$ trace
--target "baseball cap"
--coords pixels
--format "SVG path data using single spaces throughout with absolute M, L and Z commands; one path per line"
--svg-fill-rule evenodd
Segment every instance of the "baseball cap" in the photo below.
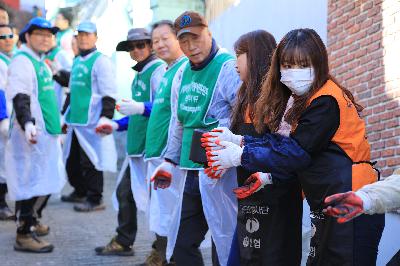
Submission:
M 97 28 L 95 24 L 93 22 L 87 21 L 83 21 L 77 26 L 76 31 L 81 32 L 91 33 L 95 33 L 97 32 Z
M 193 11 L 186 11 L 182 14 L 175 20 L 174 25 L 175 29 L 177 33 L 177 37 L 185 33 L 190 33 L 194 34 L 199 35 L 203 29 L 203 28 L 208 27 L 208 24 L 204 17 L 198 13 Z
M 134 41 L 149 40 L 150 42 L 151 38 L 150 33 L 144 28 L 135 28 L 128 31 L 127 40 L 119 42 L 116 48 L 116 51 L 130 51 L 130 42 Z

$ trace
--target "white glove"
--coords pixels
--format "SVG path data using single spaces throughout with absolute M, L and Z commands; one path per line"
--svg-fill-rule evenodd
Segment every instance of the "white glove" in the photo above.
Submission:
M 118 129 L 118 124 L 110 119 L 105 117 L 101 117 L 99 120 L 95 129 L 96 133 L 97 133 L 103 136 L 111 134 L 112 132 Z
M 8 118 L 6 118 L 0 121 L 0 134 L 4 136 L 5 137 L 9 136 L 8 135 L 9 127 L 10 123 Z
M 220 142 L 217 140 L 216 144 L 226 147 L 224 149 L 216 150 L 212 150 L 207 152 L 207 159 L 209 163 L 209 166 L 213 168 L 214 171 L 218 170 L 227 169 L 232 167 L 236 167 L 241 165 L 241 157 L 243 152 L 243 148 L 231 142 L 224 141 Z
M 29 121 L 25 123 L 25 137 L 27 142 L 31 144 L 36 144 L 37 142 L 37 131 L 35 125 L 30 121 Z
M 241 145 L 242 140 L 243 136 L 234 134 L 226 127 L 218 127 L 208 132 L 203 134 L 203 137 L 202 142 L 214 142 L 218 139 L 221 141 L 226 141 L 231 142 L 237 145 Z
M 122 114 L 126 115 L 130 115 L 143 114 L 144 112 L 144 103 L 142 102 L 138 102 L 132 99 L 123 99 L 120 103 L 116 105 L 116 109 Z

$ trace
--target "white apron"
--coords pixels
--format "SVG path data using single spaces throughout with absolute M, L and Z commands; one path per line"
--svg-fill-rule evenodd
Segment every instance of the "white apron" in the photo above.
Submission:
M 154 232 L 161 236 L 168 236 L 175 223 L 174 216 L 176 220 L 176 215 L 173 214 L 181 204 L 182 200 L 181 194 L 184 190 L 184 184 L 182 176 L 183 176 L 184 172 L 176 167 L 174 169 L 172 183 L 168 188 L 164 189 L 160 189 L 154 190 L 154 183 L 151 183 L 151 192 L 149 212 L 149 221 L 150 231 Z M 150 179 L 153 174 L 155 169 L 165 160 L 159 158 L 157 159 L 152 159 L 148 161 L 148 179 Z
M 199 171 L 199 184 L 204 214 L 213 240 L 215 244 L 220 265 L 225 266 L 227 263 L 234 233 L 236 229 L 237 217 L 237 199 L 233 191 L 233 189 L 238 187 L 237 181 L 236 168 L 231 168 L 219 179 L 211 179 L 203 171 Z
M 88 120 L 89 121 L 87 125 L 74 125 L 68 124 L 67 133 L 63 148 L 63 154 L 64 162 L 65 164 L 69 156 L 72 139 L 72 133 L 74 131 L 80 145 L 98 172 L 99 171 L 117 172 L 117 153 L 115 145 L 114 136 L 111 134 L 106 136 L 102 136 L 96 133 L 95 129 L 100 118 L 101 106 L 100 102 L 102 98 L 98 95 L 93 95 L 92 97 Z
M 120 209 L 116 193 L 117 188 L 123 177 L 125 172 L 129 166 L 130 170 L 131 190 L 138 210 L 145 212 L 147 214 L 148 209 L 149 205 L 149 181 L 146 177 L 147 169 L 147 163 L 143 161 L 143 157 L 130 157 L 126 156 L 120 171 L 117 178 L 116 188 L 113 193 L 112 198 L 113 205 L 116 210 Z
M 176 204 L 169 215 L 170 219 L 170 227 L 167 234 L 167 240 L 166 257 L 168 261 L 169 261 L 173 254 L 174 249 L 176 242 L 179 229 L 180 225 L 181 214 L 182 208 L 182 202 L 185 185 L 187 174 L 187 170 L 183 170 L 176 166 L 174 169 L 171 186 L 169 187 L 174 188 L 173 194 L 178 197 Z
M 5 174 L 5 148 L 7 140 L 8 139 L 1 135 L 0 136 L 0 184 L 2 184 L 6 183 Z
M 33 197 L 46 195 L 60 192 L 66 181 L 65 168 L 62 159 L 61 145 L 59 136 L 50 135 L 46 132 L 42 115 L 39 103 L 36 97 L 31 97 L 31 107 L 32 117 L 36 118 L 37 140 L 37 144 L 28 144 L 25 138 L 25 134 L 16 120 L 12 117 L 10 123 L 12 123 L 10 138 L 6 145 L 5 162 L 6 160 L 6 177 L 8 188 L 9 198 L 15 201 L 29 199 Z

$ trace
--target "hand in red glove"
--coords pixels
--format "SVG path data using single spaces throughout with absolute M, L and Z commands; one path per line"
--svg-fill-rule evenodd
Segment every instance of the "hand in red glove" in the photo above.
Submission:
M 215 170 L 211 167 L 204 169 L 205 174 L 212 179 L 218 179 L 222 177 L 222 176 L 226 171 L 225 169 L 221 170 Z
M 95 132 L 100 135 L 103 136 L 111 134 L 112 132 L 118 129 L 118 124 L 110 119 L 105 117 L 101 117 L 98 122 L 95 129 Z
M 169 187 L 171 183 L 172 179 L 172 171 L 175 166 L 172 163 L 165 161 L 159 165 L 155 170 L 154 173 L 151 178 L 151 182 L 154 182 L 154 188 L 156 191 L 158 187 L 159 188 L 164 189 Z
M 337 217 L 337 223 L 344 223 L 349 221 L 364 213 L 363 212 L 363 203 L 362 199 L 353 192 L 349 191 L 350 192 L 335 194 L 325 198 L 325 204 L 329 206 L 322 211 L 329 216 Z
M 233 190 L 233 191 L 236 195 L 238 199 L 243 199 L 257 192 L 262 189 L 265 185 L 270 184 L 272 184 L 272 179 L 271 174 L 267 173 L 258 172 L 253 174 L 244 182 L 244 185 Z

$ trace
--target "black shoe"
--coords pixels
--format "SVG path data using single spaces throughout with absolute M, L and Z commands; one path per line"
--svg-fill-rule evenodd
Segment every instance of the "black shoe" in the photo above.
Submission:
M 111 239 L 111 240 L 106 246 L 96 247 L 95 249 L 96 255 L 107 256 L 111 255 L 124 256 L 133 256 L 134 254 L 132 247 L 123 246 L 116 241 L 116 237 L 115 237 Z
M 88 212 L 104 210 L 106 208 L 104 204 L 101 202 L 97 203 L 93 203 L 89 201 L 86 200 L 85 202 L 74 205 L 74 210 L 78 212 Z
M 86 198 L 85 196 L 80 196 L 74 191 L 68 195 L 62 195 L 61 197 L 61 201 L 66 202 L 76 203 L 80 203 L 85 202 Z

